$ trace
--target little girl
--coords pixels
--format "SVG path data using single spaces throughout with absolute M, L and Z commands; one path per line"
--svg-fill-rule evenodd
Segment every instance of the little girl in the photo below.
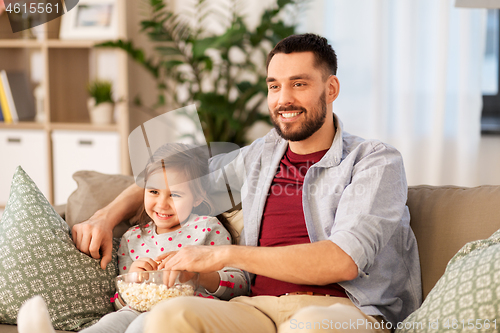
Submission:
M 161 263 L 156 258 L 170 251 L 176 251 L 187 245 L 205 245 L 209 246 L 231 244 L 231 235 L 228 230 L 233 231 L 226 219 L 219 214 L 220 219 L 209 216 L 213 212 L 213 207 L 207 196 L 208 157 L 201 148 L 183 144 L 166 144 L 156 151 L 142 174 L 137 178 L 136 183 L 145 188 L 144 197 L 144 209 L 138 226 L 130 228 L 122 237 L 118 253 L 118 263 L 120 274 L 135 272 L 157 270 Z M 127 306 L 123 307 L 115 297 L 115 307 L 120 309 L 103 317 L 96 324 L 81 331 L 87 333 L 137 333 L 142 332 L 144 318 L 147 313 L 140 313 Z M 213 286 L 213 281 L 208 282 L 208 277 L 200 274 L 200 287 L 195 294 L 202 297 L 227 299 L 246 294 L 247 288 L 232 288 L 236 285 L 246 286 L 246 278 L 241 270 L 227 267 L 218 272 L 220 279 L 219 287 L 211 293 L 205 289 L 204 282 Z M 18 318 L 18 333 L 38 332 L 45 333 L 54 332 L 43 300 L 38 296 L 27 301 L 21 308 Z

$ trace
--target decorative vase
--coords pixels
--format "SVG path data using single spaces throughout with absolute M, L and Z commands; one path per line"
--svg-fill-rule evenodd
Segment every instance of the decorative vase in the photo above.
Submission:
M 88 100 L 88 108 L 90 116 L 91 123 L 98 125 L 104 125 L 111 124 L 113 120 L 114 103 L 109 102 L 99 103 L 97 106 L 93 97 Z

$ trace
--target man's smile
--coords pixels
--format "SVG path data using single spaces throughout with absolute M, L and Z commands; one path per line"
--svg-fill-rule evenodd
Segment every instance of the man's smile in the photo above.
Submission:
M 299 111 L 283 112 L 284 111 L 278 113 L 282 116 L 280 117 L 283 118 L 287 120 L 296 120 L 292 118 L 295 118 L 301 114 L 303 113 L 303 111 Z

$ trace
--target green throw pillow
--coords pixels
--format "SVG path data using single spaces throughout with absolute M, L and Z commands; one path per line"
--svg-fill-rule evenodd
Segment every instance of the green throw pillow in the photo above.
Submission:
M 443 275 L 430 292 L 420 308 L 414 312 L 398 325 L 397 333 L 426 332 L 440 333 L 467 332 L 500 332 L 500 229 L 487 239 L 475 241 L 466 244 L 450 261 Z
M 91 325 L 113 309 L 110 299 L 115 293 L 114 279 L 117 275 L 116 256 L 116 246 L 113 252 L 113 260 L 104 271 L 100 267 L 99 260 L 93 259 L 79 251 L 72 241 L 68 225 L 55 211 L 31 179 L 22 168 L 18 166 L 13 178 L 9 200 L 0 221 L 0 323 L 15 324 L 19 308 L 27 300 L 36 295 L 41 295 L 47 304 L 54 328 L 58 330 L 77 330 Z

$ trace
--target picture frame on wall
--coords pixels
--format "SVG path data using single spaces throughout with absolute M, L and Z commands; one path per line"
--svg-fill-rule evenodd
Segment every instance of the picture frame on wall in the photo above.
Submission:
M 119 36 L 118 13 L 118 2 L 121 0 L 80 0 L 74 8 L 61 17 L 61 24 L 59 38 L 63 40 L 108 40 L 117 39 Z

